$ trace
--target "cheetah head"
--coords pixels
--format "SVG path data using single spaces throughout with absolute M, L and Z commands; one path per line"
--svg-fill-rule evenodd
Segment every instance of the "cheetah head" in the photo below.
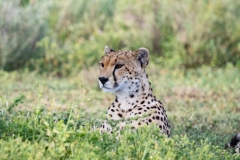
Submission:
M 134 51 L 125 51 L 123 50 L 115 51 L 111 49 L 107 46 L 105 46 L 105 54 L 102 58 L 99 63 L 100 70 L 99 81 L 99 85 L 101 89 L 106 92 L 111 92 L 115 93 L 123 91 L 127 89 L 131 84 L 136 83 L 140 80 L 140 76 L 144 73 L 145 73 L 145 67 L 147 66 L 148 62 L 148 57 L 149 53 L 148 49 L 144 48 L 139 48 L 138 50 Z

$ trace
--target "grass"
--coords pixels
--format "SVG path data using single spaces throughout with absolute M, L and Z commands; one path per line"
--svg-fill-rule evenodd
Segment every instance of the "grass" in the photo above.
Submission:
M 0 142 L 0 158 L 3 159 L 240 159 L 239 155 L 232 154 L 232 150 L 224 150 L 224 146 L 233 134 L 240 130 L 240 112 L 239 108 L 240 86 L 240 70 L 230 65 L 220 69 L 206 67 L 202 67 L 198 69 L 190 70 L 173 69 L 159 68 L 156 64 L 150 63 L 147 69 L 155 94 L 165 105 L 171 126 L 171 138 L 166 138 L 159 135 L 157 130 L 153 127 L 143 128 L 133 133 L 133 132 L 126 128 L 121 135 L 120 140 L 115 140 L 116 132 L 112 135 L 103 134 L 99 134 L 98 128 L 103 117 L 114 96 L 110 94 L 100 91 L 97 85 L 98 68 L 95 65 L 87 70 L 83 70 L 74 76 L 63 78 L 38 74 L 26 71 L 9 73 L 0 71 Z

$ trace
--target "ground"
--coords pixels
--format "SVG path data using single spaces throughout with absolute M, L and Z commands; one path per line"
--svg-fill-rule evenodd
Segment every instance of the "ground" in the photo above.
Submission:
M 230 65 L 222 69 L 216 69 L 207 67 L 203 67 L 199 69 L 184 71 L 180 69 L 169 69 L 159 68 L 155 65 L 150 63 L 147 70 L 155 94 L 165 105 L 168 115 L 169 121 L 171 125 L 171 136 L 176 140 L 176 136 L 185 135 L 191 141 L 198 145 L 206 141 L 212 145 L 220 148 L 224 148 L 224 146 L 235 133 L 240 130 L 240 108 L 240 76 L 240 71 Z M 16 73 L 18 72 L 7 73 L 0 70 L 0 83 L 1 107 L 12 104 L 15 99 L 21 94 L 25 96 L 22 103 L 18 104 L 14 109 L 29 110 L 33 110 L 39 107 L 43 107 L 50 111 L 58 112 L 62 111 L 66 111 L 73 107 L 73 116 L 94 120 L 100 120 L 110 102 L 114 100 L 114 96 L 108 93 L 104 93 L 99 89 L 97 84 L 98 68 L 96 66 L 81 72 L 77 75 L 64 78 L 60 78 L 52 76 L 39 75 L 34 73 Z M 14 145 L 16 141 L 10 140 Z M 0 143 L 5 146 L 5 141 Z

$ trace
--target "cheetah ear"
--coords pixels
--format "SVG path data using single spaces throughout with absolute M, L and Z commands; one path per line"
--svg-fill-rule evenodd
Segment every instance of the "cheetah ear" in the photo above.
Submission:
M 112 52 L 116 52 L 115 51 L 111 49 L 107 46 L 106 45 L 104 50 L 106 55 L 107 54 L 108 54 Z
M 149 53 L 148 49 L 144 48 L 139 48 L 138 50 L 134 52 L 134 57 L 135 55 L 136 59 L 140 61 L 142 69 L 143 68 L 145 68 L 148 64 L 149 60 L 148 55 L 149 57 Z

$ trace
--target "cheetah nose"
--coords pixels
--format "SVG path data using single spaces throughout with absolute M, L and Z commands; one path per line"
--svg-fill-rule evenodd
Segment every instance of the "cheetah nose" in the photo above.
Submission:
M 99 79 L 103 85 L 108 81 L 108 78 L 104 77 L 99 77 Z

